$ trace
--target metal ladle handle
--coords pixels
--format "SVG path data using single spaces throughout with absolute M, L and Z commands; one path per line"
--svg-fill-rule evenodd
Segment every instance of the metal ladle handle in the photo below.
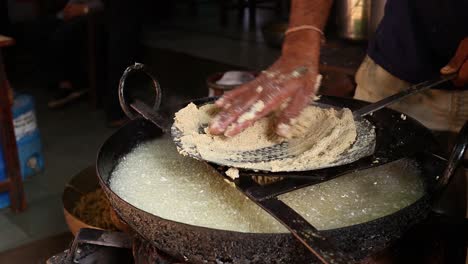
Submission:
M 127 67 L 119 81 L 118 93 L 120 105 L 125 114 L 132 120 L 140 116 L 141 116 L 150 121 L 159 127 L 166 132 L 169 130 L 170 125 L 167 119 L 158 114 L 158 112 L 161 102 L 162 95 L 162 91 L 159 84 L 155 78 L 150 72 L 144 64 L 139 63 L 135 63 L 134 65 Z M 154 101 L 154 105 L 150 106 L 141 100 L 137 98 L 130 98 L 125 90 L 127 77 L 134 72 L 141 72 L 145 74 L 150 78 L 152 87 L 155 93 Z
M 365 106 L 355 111 L 353 115 L 363 117 L 381 109 L 385 107 L 398 102 L 409 96 L 429 89 L 456 78 L 457 74 L 455 72 L 454 74 L 444 75 L 434 80 L 426 81 L 413 85 L 404 90 L 385 98 L 381 100 Z

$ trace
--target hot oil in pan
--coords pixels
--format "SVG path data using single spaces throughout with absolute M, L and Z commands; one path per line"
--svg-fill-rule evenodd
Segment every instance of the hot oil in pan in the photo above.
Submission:
M 424 184 L 419 176 L 419 172 L 415 164 L 409 160 L 400 160 L 376 168 L 354 173 L 325 182 L 281 195 L 280 199 L 299 212 L 304 212 L 307 220 L 312 223 L 320 229 L 337 228 L 369 221 L 395 212 L 409 205 L 419 199 L 424 193 Z M 310 212 L 305 211 L 306 205 L 310 205 Z
M 214 171 L 202 162 L 179 155 L 170 139 L 159 139 L 138 145 L 133 151 L 125 156 L 112 174 L 110 186 L 120 197 L 138 208 L 167 219 L 194 225 L 242 232 L 267 233 L 288 232 L 279 223 L 225 181 Z M 402 160 L 365 171 L 351 174 L 326 182 L 280 196 L 280 198 L 301 214 L 316 227 L 323 230 L 342 227 L 365 222 L 393 213 L 419 199 L 424 194 L 424 187 L 418 171 L 412 161 Z
M 214 228 L 247 232 L 287 232 L 280 224 L 272 220 L 270 216 L 233 187 L 227 183 L 210 167 L 204 163 L 190 158 L 181 156 L 176 150 L 174 145 L 170 139 L 158 139 L 138 146 L 120 162 L 111 176 L 110 187 L 122 198 L 136 207 L 164 218 L 190 224 Z

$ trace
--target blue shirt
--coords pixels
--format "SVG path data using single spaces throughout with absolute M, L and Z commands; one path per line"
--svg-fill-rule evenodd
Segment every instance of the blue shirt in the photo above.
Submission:
M 384 16 L 376 31 L 374 39 L 370 41 L 368 55 L 379 65 L 396 77 L 411 83 L 415 83 L 434 78 L 439 75 L 440 68 L 446 65 L 453 56 L 459 44 L 468 34 L 468 0 L 387 0 Z

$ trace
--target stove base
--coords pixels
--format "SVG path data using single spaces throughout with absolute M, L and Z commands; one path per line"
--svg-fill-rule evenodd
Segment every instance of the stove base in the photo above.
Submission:
M 433 213 L 428 219 L 413 228 L 395 244 L 384 251 L 361 262 L 363 264 L 388 264 L 392 263 L 399 264 L 465 264 L 468 235 L 468 220 L 461 218 L 452 218 Z M 69 264 L 73 263 L 86 264 L 96 263 L 103 264 L 171 264 L 188 263 L 184 260 L 178 260 L 162 252 L 151 243 L 142 239 L 138 236 L 133 236 L 122 233 L 91 229 L 81 229 L 70 249 L 50 258 L 46 264 Z

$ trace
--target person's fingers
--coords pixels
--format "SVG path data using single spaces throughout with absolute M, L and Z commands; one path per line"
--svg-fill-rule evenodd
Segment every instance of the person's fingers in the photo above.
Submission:
M 455 86 L 461 87 L 467 84 L 468 84 L 468 61 L 466 61 L 461 67 L 458 73 L 458 75 L 456 79 L 453 82 Z
M 233 100 L 238 97 L 247 92 L 251 89 L 251 84 L 247 83 L 232 90 L 224 93 L 219 99 L 215 101 L 215 105 L 221 108 L 229 108 L 232 103 Z
M 273 106 L 279 103 L 283 103 L 286 98 L 289 98 L 294 91 L 303 86 L 303 79 L 292 79 L 288 80 L 279 82 L 278 81 L 274 81 L 264 84 L 265 92 L 261 94 L 261 99 L 265 105 L 265 109 L 270 111 L 274 110 Z
M 290 130 L 291 122 L 292 119 L 297 117 L 308 104 L 312 101 L 312 97 L 314 93 L 314 89 L 315 81 L 308 81 L 304 84 L 308 86 L 303 89 L 300 89 L 294 96 L 283 111 L 279 115 L 277 119 L 276 128 L 276 133 L 281 136 L 288 138 Z
M 227 128 L 224 134 L 224 135 L 228 137 L 232 137 L 240 133 L 244 130 L 252 125 L 259 119 L 256 118 L 254 119 L 252 119 L 239 124 L 234 123 Z
M 251 107 L 251 108 L 244 113 L 236 120 L 231 123 L 228 127 L 224 133 L 224 135 L 230 137 L 234 136 L 238 134 L 254 123 L 261 118 L 272 112 L 274 110 L 279 108 L 281 104 L 287 100 L 291 95 L 301 84 L 301 82 L 297 80 L 293 80 L 286 82 L 283 86 L 273 89 L 268 89 L 269 93 L 262 94 L 262 95 Z
M 269 97 L 275 98 L 277 93 L 280 89 L 280 84 L 275 78 L 271 78 L 267 76 L 263 76 L 252 82 L 236 89 L 236 91 L 231 91 L 215 104 L 223 109 L 213 120 L 210 125 L 209 131 L 213 134 L 220 134 L 224 133 L 227 127 L 237 120 L 238 117 L 249 109 L 252 104 L 261 96 Z M 266 95 L 262 94 L 265 89 Z
M 274 63 L 271 67 L 264 71 L 252 81 L 242 85 L 228 92 L 224 93 L 225 94 L 214 103 L 219 107 L 225 109 L 229 108 L 232 104 L 232 101 L 236 98 L 243 95 L 243 94 L 252 90 L 255 90 L 260 93 L 262 89 L 263 91 L 263 86 L 267 83 L 275 81 L 281 72 L 289 72 L 288 68 L 293 68 L 291 67 L 284 67 L 284 64 L 281 59 Z
M 218 107 L 225 109 L 229 108 L 233 103 L 233 101 L 247 93 L 254 93 L 254 92 L 262 83 L 266 81 L 265 76 L 261 75 L 255 79 L 232 90 L 225 93 L 222 97 L 218 99 L 215 103 Z
M 463 64 L 468 58 L 468 37 L 462 41 L 458 47 L 454 56 L 449 62 L 446 66 L 445 66 L 439 71 L 443 74 L 448 74 L 456 72 L 460 69 Z
M 254 102 L 258 99 L 259 95 L 254 94 L 246 98 L 242 97 L 238 98 L 237 100 L 232 102 L 232 106 L 230 108 L 226 109 L 218 114 L 212 121 L 209 127 L 209 132 L 214 135 L 223 134 L 228 126 L 233 122 L 243 113 L 249 109 Z

